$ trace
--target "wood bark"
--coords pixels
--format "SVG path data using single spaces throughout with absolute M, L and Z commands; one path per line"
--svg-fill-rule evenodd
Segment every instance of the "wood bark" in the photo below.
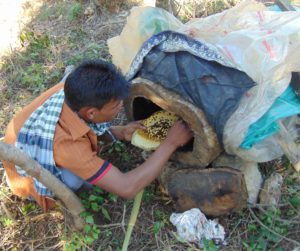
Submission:
M 41 165 L 32 159 L 27 155 L 12 145 L 7 144 L 3 142 L 0 142 L 0 159 L 14 164 L 20 167 L 27 172 L 27 174 L 35 178 L 42 183 L 47 187 L 61 200 L 68 211 L 72 217 L 74 227 L 79 230 L 83 229 L 84 224 L 83 219 L 78 215 L 84 211 L 84 207 L 76 195 L 58 179 L 52 174 L 48 170 L 44 169 Z

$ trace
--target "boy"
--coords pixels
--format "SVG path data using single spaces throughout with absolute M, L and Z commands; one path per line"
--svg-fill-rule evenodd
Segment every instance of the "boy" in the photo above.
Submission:
M 150 183 L 158 176 L 164 165 L 176 148 L 184 144 L 190 140 L 192 133 L 182 121 L 178 121 L 170 130 L 166 138 L 148 160 L 133 170 L 123 173 L 106 160 L 104 160 L 97 156 L 97 136 L 107 137 L 130 141 L 133 133 L 138 128 L 144 129 L 137 121 L 124 126 L 111 126 L 109 122 L 116 116 L 122 107 L 123 100 L 128 94 L 128 84 L 125 79 L 112 64 L 99 60 L 83 62 L 67 77 L 66 81 L 55 86 L 42 94 L 12 119 L 7 128 L 4 142 L 14 144 L 55 175 L 65 184 L 75 191 L 87 182 L 124 198 L 131 199 L 142 189 Z M 15 195 L 34 198 L 45 211 L 54 206 L 55 202 L 52 198 L 52 192 L 36 180 L 29 176 L 20 168 L 10 163 L 3 162 L 7 177 L 8 184 Z

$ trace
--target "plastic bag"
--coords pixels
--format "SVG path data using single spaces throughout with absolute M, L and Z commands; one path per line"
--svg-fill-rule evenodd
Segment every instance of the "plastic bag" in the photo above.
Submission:
M 180 28 L 183 24 L 181 22 L 168 12 L 163 10 L 163 9 L 151 7 L 132 7 L 130 15 L 127 19 L 127 22 L 125 26 L 120 35 L 112 38 L 107 41 L 109 47 L 109 51 L 112 56 L 112 60 L 115 65 L 119 67 L 124 74 L 126 74 L 130 67 L 132 61 L 135 56 L 144 42 L 153 35 L 165 30 L 176 30 Z
M 300 113 L 300 99 L 296 95 L 292 88 L 289 86 L 285 92 L 279 97 L 275 101 L 270 109 L 257 121 L 249 127 L 247 134 L 241 145 L 242 148 L 246 149 L 250 149 L 253 145 L 274 134 L 280 129 L 276 121 L 280 119 L 294 115 Z
M 262 4 L 251 0 L 244 1 L 232 8 L 221 13 L 202 18 L 195 19 L 185 24 L 181 24 L 177 19 L 165 11 L 153 8 L 152 9 L 140 7 L 133 10 L 121 35 L 109 41 L 109 48 L 113 58 L 113 62 L 126 73 L 132 60 L 144 41 L 156 32 L 155 26 L 148 16 L 149 11 L 156 17 L 151 20 L 159 20 L 163 23 L 169 23 L 169 27 L 163 25 L 161 30 L 168 29 L 183 33 L 212 46 L 226 59 L 225 65 L 243 71 L 256 82 L 257 86 L 250 89 L 242 98 L 238 108 L 227 121 L 224 128 L 223 141 L 226 152 L 237 155 L 244 159 L 259 162 L 267 161 L 281 156 L 282 152 L 275 140 L 271 137 L 256 145 L 248 151 L 239 147 L 245 136 L 249 126 L 260 118 L 271 106 L 277 97 L 283 93 L 291 81 L 291 72 L 300 72 L 300 12 L 276 12 L 270 11 Z M 146 19 L 148 25 L 143 25 Z
M 170 216 L 170 220 L 173 225 L 176 226 L 177 232 L 180 238 L 181 238 L 185 241 L 192 242 L 198 244 L 202 249 L 204 239 L 208 240 L 212 240 L 218 245 L 225 245 L 225 232 L 223 227 L 214 220 L 207 220 L 204 214 L 197 208 L 193 208 L 183 213 L 174 213 Z

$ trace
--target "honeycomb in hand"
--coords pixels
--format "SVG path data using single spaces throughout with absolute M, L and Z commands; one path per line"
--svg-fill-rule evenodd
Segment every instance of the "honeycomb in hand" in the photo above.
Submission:
M 136 146 L 145 150 L 155 150 L 166 137 L 169 130 L 172 126 L 177 120 L 178 118 L 174 113 L 163 110 L 156 112 L 142 122 L 142 123 L 146 128 L 146 130 L 139 129 L 135 131 L 132 137 L 131 143 Z

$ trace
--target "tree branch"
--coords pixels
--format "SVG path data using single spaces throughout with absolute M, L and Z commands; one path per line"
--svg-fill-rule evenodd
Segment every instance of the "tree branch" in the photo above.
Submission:
M 44 169 L 41 165 L 32 159 L 27 155 L 12 145 L 10 145 L 0 141 L 0 159 L 8 162 L 13 163 L 18 166 L 25 170 L 27 174 L 35 178 L 51 190 L 63 203 L 71 214 L 75 229 L 81 230 L 84 224 L 83 220 L 80 218 L 79 214 L 84 211 L 84 207 L 76 195 L 58 179 L 52 174 L 48 170 Z

